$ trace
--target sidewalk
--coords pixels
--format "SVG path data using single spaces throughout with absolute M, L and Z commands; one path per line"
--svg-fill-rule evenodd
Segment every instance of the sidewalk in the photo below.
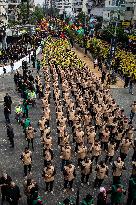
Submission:
M 88 67 L 89 67 L 90 71 L 94 73 L 98 78 L 101 77 L 101 73 L 98 69 L 98 67 L 94 69 L 94 65 L 92 59 L 90 58 L 92 57 L 88 55 L 90 54 L 85 55 L 84 53 L 84 49 L 80 48 L 78 50 L 78 47 L 76 46 L 71 50 L 74 50 L 78 57 L 85 62 Z M 114 85 L 110 85 L 110 88 L 124 88 L 124 81 L 118 77 L 117 78 L 117 83 Z

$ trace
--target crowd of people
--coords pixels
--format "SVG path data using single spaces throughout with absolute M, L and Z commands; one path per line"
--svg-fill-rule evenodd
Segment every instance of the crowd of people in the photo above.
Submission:
M 13 40 L 13 43 L 8 44 L 7 48 L 3 49 L 0 50 L 0 65 L 2 66 L 9 65 L 10 63 L 12 69 L 13 67 L 15 62 L 16 62 L 23 58 L 31 53 L 31 51 L 35 51 L 40 44 L 40 43 L 45 35 L 40 32 L 35 33 L 37 34 L 33 34 L 31 37 L 29 34 L 23 35 L 21 39 Z
M 101 80 L 96 78 L 82 62 L 78 58 L 74 52 L 69 49 L 68 40 L 59 40 L 55 41 L 51 41 L 47 46 L 46 42 L 45 52 L 48 57 L 50 72 L 47 67 L 42 67 L 46 74 L 46 82 L 51 81 L 48 76 L 48 73 L 51 72 L 53 80 L 53 92 L 56 108 L 56 118 L 58 134 L 58 143 L 60 151 L 60 157 L 62 160 L 61 170 L 64 176 L 64 192 L 69 188 L 73 191 L 73 183 L 76 177 L 76 167 L 81 169 L 81 183 L 82 187 L 86 182 L 89 186 L 89 178 L 92 172 L 92 169 L 96 171 L 96 177 L 93 187 L 101 187 L 102 183 L 108 176 L 109 171 L 111 168 L 113 177 L 111 196 L 111 204 L 117 204 L 122 203 L 122 196 L 125 191 L 121 182 L 121 177 L 126 169 L 125 166 L 125 161 L 130 150 L 133 148 L 134 152 L 132 159 L 132 175 L 130 179 L 135 179 L 135 173 L 136 169 L 135 164 L 135 149 L 134 132 L 135 130 L 132 124 L 133 116 L 131 113 L 130 121 L 124 114 L 124 110 L 121 110 L 112 97 L 109 89 L 105 88 Z M 48 136 L 50 132 L 49 125 L 50 104 L 49 99 L 50 93 L 48 90 L 50 84 L 46 84 L 46 89 L 43 106 L 44 110 L 40 129 L 41 129 L 42 140 L 44 141 L 44 146 L 46 153 L 44 160 L 47 171 L 48 169 L 48 161 L 50 164 L 53 158 L 51 147 L 52 145 L 53 147 L 52 138 Z M 51 192 L 54 179 L 55 169 L 51 163 L 52 172 L 50 184 L 51 186 Z M 77 167 L 72 162 L 72 154 L 74 151 L 77 158 Z M 136 112 L 136 102 L 133 103 L 131 112 Z M 122 190 L 120 197 L 116 197 L 116 193 L 118 196 L 118 188 Z M 120 150 L 119 154 L 115 160 L 114 156 L 117 150 Z M 71 133 L 67 133 L 67 126 L 71 128 Z M 106 205 L 106 198 L 103 193 L 103 199 Z M 128 200 L 130 205 L 132 198 L 132 193 L 131 196 Z M 101 155 L 106 157 L 100 161 Z M 48 183 L 49 177 L 46 182 L 48 192 Z M 47 124 L 47 128 L 42 126 Z
M 26 56 L 28 52 L 27 45 L 28 47 L 28 42 L 26 42 L 22 39 L 20 40 L 15 43 L 10 45 L 5 49 L 1 50 L 0 55 L 0 62 L 1 66 L 3 63 L 4 65 L 10 63 L 12 61 L 17 61 Z
M 54 183 L 56 179 L 57 173 L 61 171 L 64 181 L 64 193 L 71 191 L 74 192 L 74 184 L 77 179 L 83 188 L 87 184 L 92 189 L 101 190 L 97 197 L 90 192 L 83 200 L 72 203 L 82 204 L 88 204 L 107 205 L 107 199 L 109 194 L 111 205 L 119 205 L 124 204 L 131 205 L 136 203 L 136 145 L 133 122 L 136 111 L 136 101 L 132 104 L 131 109 L 130 118 L 126 117 L 123 109 L 120 108 L 112 97 L 110 91 L 104 83 L 105 79 L 98 79 L 78 57 L 71 49 L 67 39 L 54 39 L 50 37 L 46 42 L 43 52 L 42 67 L 41 71 L 44 78 L 44 87 L 39 72 L 39 66 L 35 77 L 25 63 L 23 66 L 23 75 L 17 71 L 14 76 L 14 81 L 16 86 L 16 90 L 21 93 L 22 101 L 16 107 L 16 119 L 23 129 L 28 145 L 24 150 L 20 157 L 23 163 L 25 180 L 24 187 L 24 192 L 27 197 L 27 205 L 44 204 L 43 200 L 39 195 L 39 190 L 37 182 L 31 178 L 32 164 L 33 161 L 32 154 L 34 147 L 33 141 L 37 130 L 32 125 L 29 116 L 29 106 L 35 106 L 35 98 L 41 99 L 43 113 L 40 119 L 37 119 L 41 135 L 41 143 L 43 151 L 43 169 L 42 176 L 45 183 L 45 193 L 51 192 L 54 195 Z M 19 188 L 5 172 L 0 179 L 2 198 L 3 203 L 5 199 L 12 205 L 17 205 L 21 196 Z M 12 98 L 7 94 L 4 99 L 4 113 L 7 126 L 7 135 L 10 139 L 11 146 L 14 147 L 14 133 L 9 117 L 11 110 Z M 59 137 L 55 140 L 51 134 L 51 92 L 51 86 L 53 89 L 53 98 L 55 106 L 56 116 L 57 135 Z M 55 149 L 54 149 L 56 141 L 60 155 L 61 170 L 57 170 L 54 164 Z M 122 183 L 122 178 L 124 177 L 124 173 L 132 170 L 131 174 L 128 187 Z M 128 163 L 131 169 L 127 168 L 128 155 L 130 155 L 130 150 L 133 150 L 132 160 Z M 111 188 L 102 186 L 108 177 L 110 181 Z M 93 173 L 95 173 L 95 178 L 93 183 L 89 183 Z M 68 199 L 62 203 L 66 205 L 71 203 Z M 127 203 L 124 199 L 123 195 L 127 195 Z M 8 117 L 5 113 L 5 109 L 8 109 Z M 80 170 L 80 175 L 77 177 L 77 170 Z M 33 147 L 31 152 L 30 143 Z

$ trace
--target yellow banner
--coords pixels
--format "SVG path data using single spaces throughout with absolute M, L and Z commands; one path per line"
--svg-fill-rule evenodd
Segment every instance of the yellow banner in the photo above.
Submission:
M 131 25 L 131 22 L 129 21 L 123 21 L 122 23 L 122 27 L 123 26 L 127 27 Z
M 136 36 L 129 36 L 129 39 L 135 41 L 136 41 Z

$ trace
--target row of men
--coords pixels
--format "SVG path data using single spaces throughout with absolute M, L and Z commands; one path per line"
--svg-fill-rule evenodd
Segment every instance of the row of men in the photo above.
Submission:
M 56 107 L 56 119 L 58 134 L 58 145 L 60 146 L 60 150 L 62 161 L 62 169 L 64 176 L 64 188 L 66 192 L 69 183 L 70 188 L 73 190 L 73 182 L 76 176 L 75 165 L 71 162 L 72 158 L 71 152 L 74 147 L 77 154 L 78 164 L 81 168 L 82 177 L 81 181 L 84 182 L 84 178 L 86 178 L 86 182 L 90 182 L 87 179 L 91 172 L 92 161 L 95 157 L 97 163 L 96 170 L 96 176 L 95 185 L 100 186 L 102 182 L 108 174 L 108 166 L 103 162 L 98 163 L 99 157 L 104 150 L 106 151 L 108 157 L 106 161 L 116 153 L 114 149 L 122 147 L 120 154 L 122 158 L 118 157 L 118 160 L 113 163 L 113 172 L 119 173 L 114 176 L 114 184 L 118 183 L 124 168 L 124 161 L 131 146 L 135 148 L 133 136 L 133 127 L 129 127 L 128 121 L 124 116 L 124 112 L 120 110 L 116 104 L 112 99 L 109 92 L 105 91 L 95 77 L 90 75 L 87 68 L 84 67 L 83 70 L 77 68 L 76 64 L 78 60 L 74 53 L 68 50 L 66 53 L 65 44 L 63 50 L 60 49 L 60 54 L 56 52 L 56 45 L 49 44 L 47 49 L 49 61 L 49 68 L 45 65 L 43 69 L 46 85 L 46 91 L 42 100 L 43 106 L 43 116 L 39 122 L 41 133 L 42 142 L 44 145 L 44 163 L 45 167 L 43 172 L 43 176 L 46 183 L 46 191 L 48 191 L 50 185 L 50 191 L 53 192 L 53 187 L 54 177 L 56 173 L 55 168 L 52 163 L 53 155 L 52 145 L 53 145 L 52 137 L 50 135 L 50 130 L 49 126 L 50 122 L 50 85 L 53 81 L 54 95 L 54 99 Z M 27 175 L 27 168 L 29 172 L 31 172 L 32 154 L 30 150 L 26 148 L 21 157 L 23 162 L 25 175 Z M 76 72 L 70 67 L 64 67 L 64 72 L 57 61 L 57 57 L 61 57 L 59 55 L 66 61 L 66 57 L 70 57 L 72 66 L 76 68 Z M 29 123 L 25 130 L 26 134 L 30 134 L 34 137 L 34 129 Z M 121 132 L 119 140 L 117 139 L 118 133 L 118 128 L 122 126 Z M 134 151 L 133 160 L 134 170 L 135 172 L 135 153 Z M 115 148 L 110 151 L 108 150 L 110 144 Z M 70 127 L 71 131 L 69 135 L 67 132 L 67 127 Z M 37 76 L 38 80 L 37 84 L 41 84 L 40 77 Z M 89 165 L 89 174 L 85 173 Z M 63 42 L 59 40 L 58 45 L 63 44 Z M 75 147 L 71 145 L 72 140 L 75 144 Z M 51 80 L 50 73 L 53 75 Z M 132 177 L 135 177 L 134 172 Z M 64 100 L 62 102 L 62 95 Z M 100 141 L 102 141 L 102 147 L 100 142 Z M 118 142 L 118 146 L 116 147 L 117 142 Z M 89 88 L 88 83 L 90 83 Z
M 83 71 L 79 70 L 77 73 L 69 67 L 64 70 L 56 63 L 57 59 L 54 44 L 51 49 L 51 45 L 48 50 L 50 70 L 53 77 L 54 98 L 56 106 L 58 133 L 58 143 L 61 147 L 62 169 L 64 176 L 65 183 L 63 188 L 67 188 L 68 182 L 72 190 L 73 179 L 75 178 L 75 166 L 70 163 L 71 157 L 71 149 L 69 137 L 66 131 L 66 121 L 72 128 L 73 140 L 76 141 L 76 151 L 78 155 L 78 166 L 80 164 L 84 173 L 83 167 L 86 169 L 87 167 L 82 166 L 83 164 L 87 163 L 88 169 L 91 173 L 90 169 L 92 161 L 95 158 L 97 162 L 102 150 L 105 150 L 107 154 L 105 162 L 109 159 L 111 162 L 115 152 L 115 148 L 121 148 L 120 151 L 121 158 L 119 157 L 113 164 L 113 174 L 114 178 L 113 182 L 114 184 L 118 183 L 124 169 L 125 169 L 124 162 L 125 159 L 131 146 L 135 148 L 135 144 L 133 142 L 133 127 L 129 126 L 128 119 L 124 115 L 123 110 L 120 110 L 111 96 L 108 90 L 104 90 L 99 82 L 89 73 L 87 68 L 84 67 Z M 46 75 L 47 84 L 47 88 L 44 99 L 42 100 L 43 104 L 43 115 L 40 121 L 40 127 L 42 139 L 46 153 L 44 153 L 45 160 L 45 168 L 53 158 L 52 145 L 52 138 L 48 135 L 50 135 L 49 121 L 50 117 L 50 107 L 49 103 L 50 89 L 50 80 L 48 71 L 48 67 L 44 67 L 44 71 Z M 95 167 L 97 172 L 96 177 L 95 184 L 100 186 L 102 182 L 107 175 L 108 167 L 104 162 L 99 162 L 101 163 Z M 59 53 L 65 61 L 66 56 L 68 55 L 73 57 L 74 53 L 70 51 L 66 53 L 64 51 Z M 88 160 L 86 157 L 88 153 L 87 148 L 84 143 L 86 143 L 86 138 L 90 139 L 89 144 L 87 141 L 89 154 L 92 152 L 92 159 Z M 54 180 L 54 167 L 52 167 L 52 174 L 50 183 L 52 192 L 52 184 Z M 133 160 L 133 175 L 135 178 L 135 153 L 134 151 Z M 59 83 L 62 83 L 62 91 L 64 102 L 61 101 L 61 92 Z M 64 116 L 64 111 L 63 102 L 66 107 L 67 119 Z M 96 137 L 97 133 L 102 143 L 102 148 Z M 69 91 L 72 93 L 72 100 L 75 99 L 74 103 L 71 101 Z M 87 174 L 83 174 L 82 183 Z M 73 115 L 74 111 L 76 115 L 69 118 L 70 114 Z M 91 132 L 87 130 L 90 126 L 92 130 Z M 76 83 L 80 78 L 82 82 Z M 99 120 L 95 120 L 98 114 Z M 93 86 L 95 82 L 95 88 L 91 89 Z M 87 83 L 91 83 L 88 88 Z M 84 96 L 86 101 L 82 101 Z M 100 127 L 104 124 L 104 128 Z M 76 82 L 71 82 L 72 79 Z M 89 103 L 93 102 L 91 106 Z M 75 103 L 76 105 L 76 112 L 75 109 Z M 88 92 L 89 88 L 91 92 Z M 86 119 L 84 116 L 86 113 Z M 71 90 L 68 88 L 72 87 Z M 76 129 L 74 133 L 75 126 Z

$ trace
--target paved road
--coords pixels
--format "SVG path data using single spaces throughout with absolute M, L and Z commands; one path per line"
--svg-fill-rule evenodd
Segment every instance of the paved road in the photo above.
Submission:
M 25 138 L 22 128 L 16 122 L 14 118 L 14 108 L 17 104 L 19 100 L 21 100 L 20 96 L 16 93 L 13 80 L 13 74 L 7 74 L 3 79 L 1 76 L 0 83 L 0 171 L 6 170 L 13 179 L 21 188 L 22 198 L 19 205 L 26 205 L 26 200 L 23 194 L 23 188 L 22 184 L 24 180 L 23 175 L 23 167 L 20 158 L 22 152 L 27 144 Z M 57 176 L 56 174 L 55 180 L 54 195 L 49 194 L 47 197 L 48 205 L 53 205 L 60 201 L 69 195 L 76 195 L 76 192 L 78 185 L 80 188 L 80 196 L 81 198 L 86 195 L 87 192 L 95 193 L 99 190 L 93 190 L 91 185 L 89 186 L 85 185 L 84 187 L 80 187 L 79 179 L 80 177 L 78 169 L 77 171 L 77 178 L 74 184 L 75 193 L 70 192 L 64 195 L 63 190 L 63 177 L 60 171 L 60 167 L 59 152 L 56 141 L 57 136 L 56 131 L 56 125 L 55 118 L 56 120 L 54 102 L 51 93 L 51 120 L 50 124 L 51 128 L 51 133 L 53 137 L 54 144 L 54 150 L 55 156 L 54 160 L 57 171 Z M 33 153 L 33 159 L 32 174 L 33 178 L 37 181 L 40 187 L 40 194 L 44 195 L 45 186 L 41 176 L 43 167 L 42 149 L 40 141 L 40 133 L 38 128 L 38 124 L 37 124 L 42 112 L 41 107 L 41 103 L 37 98 L 37 106 L 30 109 L 30 117 L 32 121 L 32 124 L 38 132 L 37 131 L 35 142 L 35 150 Z M 15 136 L 15 148 L 13 149 L 9 148 L 9 143 L 6 136 L 5 122 L 3 112 L 3 104 L 2 99 L 6 92 L 9 93 L 13 100 L 11 119 L 14 128 Z M 136 90 L 134 91 L 134 95 L 130 95 L 126 89 L 112 89 L 113 97 L 118 103 L 122 107 L 125 109 L 125 113 L 129 116 L 130 109 L 130 105 L 136 98 Z M 123 183 L 125 187 L 128 182 L 128 176 L 132 173 L 129 169 L 130 165 L 130 158 L 133 152 L 129 152 L 131 153 L 127 159 L 127 167 L 128 169 L 123 177 Z M 109 177 L 104 183 L 108 188 L 111 183 L 111 177 Z M 94 180 L 95 176 L 95 172 L 93 169 L 93 173 L 90 179 L 90 185 Z M 111 176 L 111 170 L 109 175 Z M 75 157 L 74 160 L 75 163 Z

